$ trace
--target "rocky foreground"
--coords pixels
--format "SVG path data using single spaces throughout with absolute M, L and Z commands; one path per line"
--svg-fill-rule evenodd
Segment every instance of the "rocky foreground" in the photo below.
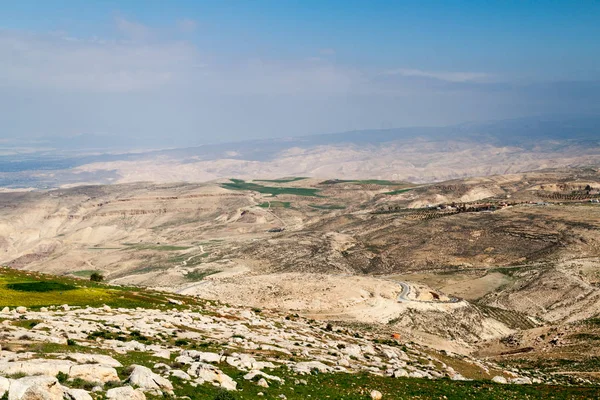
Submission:
M 310 384 L 302 377 L 330 373 L 366 373 L 378 376 L 463 380 L 468 379 L 447 363 L 447 356 L 396 340 L 379 340 L 358 331 L 268 311 L 235 308 L 207 302 L 203 305 L 186 306 L 180 300 L 172 299 L 172 306 L 161 309 L 94 307 L 43 307 L 36 311 L 23 308 L 4 308 L 1 312 L 0 397 L 11 400 L 58 399 L 84 400 L 89 399 L 141 399 L 166 396 L 187 397 L 176 394 L 175 387 L 195 387 L 216 386 L 231 392 L 240 390 L 240 378 L 251 382 L 262 390 L 258 395 L 270 393 L 269 388 L 297 387 Z M 539 378 L 502 370 L 493 364 L 464 358 L 460 361 L 499 383 L 539 383 Z M 377 387 L 366 388 L 373 399 L 382 396 Z

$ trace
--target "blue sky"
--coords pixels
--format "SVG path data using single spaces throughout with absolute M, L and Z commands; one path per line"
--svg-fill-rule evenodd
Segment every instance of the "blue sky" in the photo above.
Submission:
M 436 125 L 543 114 L 600 113 L 600 1 L 282 1 L 32 1 L 0 1 L 0 115 L 4 121 L 0 138 L 83 135 L 129 135 L 154 143 L 175 142 L 180 145 L 258 137 L 287 136 L 369 128 L 422 125 Z

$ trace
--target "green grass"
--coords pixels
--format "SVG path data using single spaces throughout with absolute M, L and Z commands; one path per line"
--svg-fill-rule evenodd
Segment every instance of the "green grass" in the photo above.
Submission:
M 330 204 L 324 204 L 318 205 L 314 204 L 310 204 L 308 205 L 312 208 L 324 210 L 338 210 L 345 209 L 346 207 L 342 205 Z
M 77 288 L 72 285 L 59 282 L 47 281 L 33 281 L 31 282 L 27 282 L 9 283 L 5 285 L 6 288 L 13 291 L 26 292 L 34 292 L 43 293 L 57 291 L 61 292 L 66 291 L 74 290 Z
M 408 188 L 406 189 L 402 189 L 394 190 L 389 192 L 385 192 L 382 194 L 387 195 L 395 195 L 404 193 L 412 190 L 412 188 Z
M 133 248 L 139 250 L 145 250 L 168 251 L 178 251 L 187 250 L 191 248 L 190 246 L 186 246 L 164 245 L 160 245 L 137 243 L 124 243 L 122 244 L 129 247 L 127 248 Z
M 153 292 L 123 287 L 114 287 L 82 280 L 77 278 L 61 277 L 4 268 L 0 268 L 0 307 L 11 307 L 24 306 L 30 308 L 37 308 L 45 306 L 68 304 L 72 306 L 90 306 L 97 307 L 106 304 L 112 307 L 134 308 L 136 307 L 155 308 L 168 303 L 164 295 Z
M 274 201 L 270 201 L 272 202 L 264 202 L 260 204 L 258 204 L 258 207 L 265 208 L 290 208 L 290 202 Z
M 193 281 L 200 281 L 204 279 L 206 277 L 223 271 L 219 270 L 215 270 L 211 269 L 209 270 L 197 270 L 189 272 L 185 277 L 187 279 Z
M 371 179 L 363 180 L 349 180 L 333 179 L 335 180 L 330 180 L 322 182 L 322 184 L 336 184 L 340 183 L 363 184 L 367 184 L 385 186 L 395 186 L 406 185 L 402 182 L 397 182 L 386 180 Z
M 240 190 L 255 191 L 264 194 L 269 194 L 273 196 L 287 194 L 291 195 L 321 197 L 318 194 L 319 190 L 312 188 L 303 188 L 273 187 L 265 186 L 254 183 L 246 182 L 242 180 L 231 178 L 230 182 L 221 184 L 221 187 L 232 190 Z
M 291 177 L 293 178 L 273 179 L 255 179 L 252 181 L 259 182 L 280 183 L 288 183 L 297 181 L 307 179 L 307 177 Z
M 71 275 L 83 278 L 89 278 L 93 272 L 98 272 L 100 271 L 93 270 L 79 270 L 81 271 L 76 271 L 71 273 Z
M 259 387 L 255 382 L 242 379 L 245 373 L 220 363 L 219 367 L 238 383 L 238 391 L 229 393 L 231 399 L 256 399 L 267 398 L 274 399 L 282 395 L 291 400 L 321 399 L 338 400 L 370 400 L 370 390 L 379 390 L 383 395 L 383 399 L 439 399 L 458 400 L 473 399 L 496 400 L 547 399 L 583 399 L 598 398 L 598 387 L 577 387 L 534 385 L 507 385 L 495 384 L 489 381 L 478 381 L 462 382 L 445 379 L 433 380 L 410 378 L 394 378 L 377 376 L 365 373 L 357 374 L 334 373 L 302 375 L 296 375 L 282 368 L 267 373 L 283 377 L 286 382 L 283 386 L 273 381 L 268 388 Z M 189 396 L 192 400 L 209 399 L 217 399 L 222 390 L 209 384 L 199 385 L 195 388 L 173 377 L 176 395 L 181 396 Z M 307 381 L 307 385 L 294 385 L 294 379 L 302 379 Z M 258 396 L 261 391 L 264 396 Z

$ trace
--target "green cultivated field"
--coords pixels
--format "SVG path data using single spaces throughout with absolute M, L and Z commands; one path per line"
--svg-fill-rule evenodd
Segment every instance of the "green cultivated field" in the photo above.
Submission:
M 259 182 L 280 183 L 287 183 L 307 179 L 306 177 L 291 177 L 293 178 L 273 179 L 255 179 L 252 181 Z
M 230 182 L 221 184 L 221 187 L 232 190 L 242 190 L 255 191 L 264 194 L 269 194 L 273 196 L 285 194 L 303 196 L 309 196 L 320 197 L 318 194 L 319 190 L 312 188 L 304 188 L 272 187 L 244 181 L 245 180 L 235 179 L 231 178 Z
M 260 204 L 258 204 L 258 207 L 265 208 L 290 208 L 290 202 L 272 201 L 270 202 L 264 202 Z

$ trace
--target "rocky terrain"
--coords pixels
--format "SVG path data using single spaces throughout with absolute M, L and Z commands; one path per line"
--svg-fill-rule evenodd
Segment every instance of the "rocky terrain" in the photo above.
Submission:
M 110 396 L 109 391 L 129 383 L 151 397 L 164 390 L 135 383 L 135 376 L 153 374 L 170 381 L 176 396 L 190 396 L 192 385 L 211 382 L 258 396 L 258 390 L 277 387 L 281 395 L 290 397 L 307 388 L 297 382 L 326 377 L 368 373 L 367 382 L 380 382 L 379 388 L 367 385 L 347 396 L 370 396 L 371 389 L 389 395 L 404 377 L 471 379 L 527 383 L 591 385 L 598 381 L 595 342 L 600 333 L 595 322 L 600 314 L 599 266 L 600 252 L 600 173 L 593 168 L 535 172 L 464 179 L 428 184 L 416 184 L 402 181 L 294 178 L 241 180 L 229 179 L 200 184 L 128 184 L 0 194 L 0 263 L 9 267 L 8 276 L 20 270 L 47 272 L 81 286 L 94 272 L 116 287 L 109 292 L 89 296 L 70 291 L 71 302 L 57 298 L 25 304 L 21 295 L 6 290 L 2 357 L 8 364 L 9 386 L 46 368 L 33 365 L 31 373 L 18 370 L 28 360 L 47 359 L 48 345 L 58 346 L 51 359 L 63 359 L 63 370 L 49 369 L 50 379 L 59 379 L 61 393 L 81 387 L 71 384 L 72 367 L 86 363 L 71 359 L 65 353 L 103 354 L 114 358 L 118 379 L 103 388 L 87 387 L 94 396 Z M 251 358 L 262 368 L 240 367 L 235 359 Z M 117 301 L 115 289 L 133 297 L 124 305 Z M 254 370 L 267 373 L 244 379 Z M 472 386 L 455 386 L 467 391 L 474 390 Z
M 347 376 L 367 376 L 357 387 L 339 388 L 351 398 L 402 398 L 389 391 L 390 380 L 406 384 L 412 380 L 445 380 L 467 383 L 473 379 L 488 379 L 499 384 L 522 384 L 559 383 L 552 375 L 503 368 L 495 363 L 449 352 L 440 352 L 405 340 L 398 335 L 389 336 L 376 331 L 368 332 L 336 324 L 320 322 L 276 311 L 235 307 L 189 297 L 142 291 L 135 293 L 138 307 L 132 307 L 133 296 L 125 289 L 108 287 L 90 283 L 83 285 L 68 279 L 55 280 L 48 276 L 22 273 L 4 268 L 1 272 L 3 303 L 10 298 L 10 290 L 28 291 L 32 297 L 21 301 L 32 306 L 4 307 L 1 311 L 0 394 L 12 399 L 139 399 L 175 396 L 184 398 L 189 393 L 195 393 L 191 398 L 213 398 L 221 390 L 239 393 L 244 398 L 324 398 L 329 388 L 314 380 L 330 377 L 339 384 Z M 38 305 L 64 300 L 74 303 L 99 300 L 91 297 L 96 291 L 115 291 L 124 295 L 101 299 L 114 306 Z M 512 397 L 521 389 L 492 387 Z M 478 386 L 461 388 L 476 394 Z

